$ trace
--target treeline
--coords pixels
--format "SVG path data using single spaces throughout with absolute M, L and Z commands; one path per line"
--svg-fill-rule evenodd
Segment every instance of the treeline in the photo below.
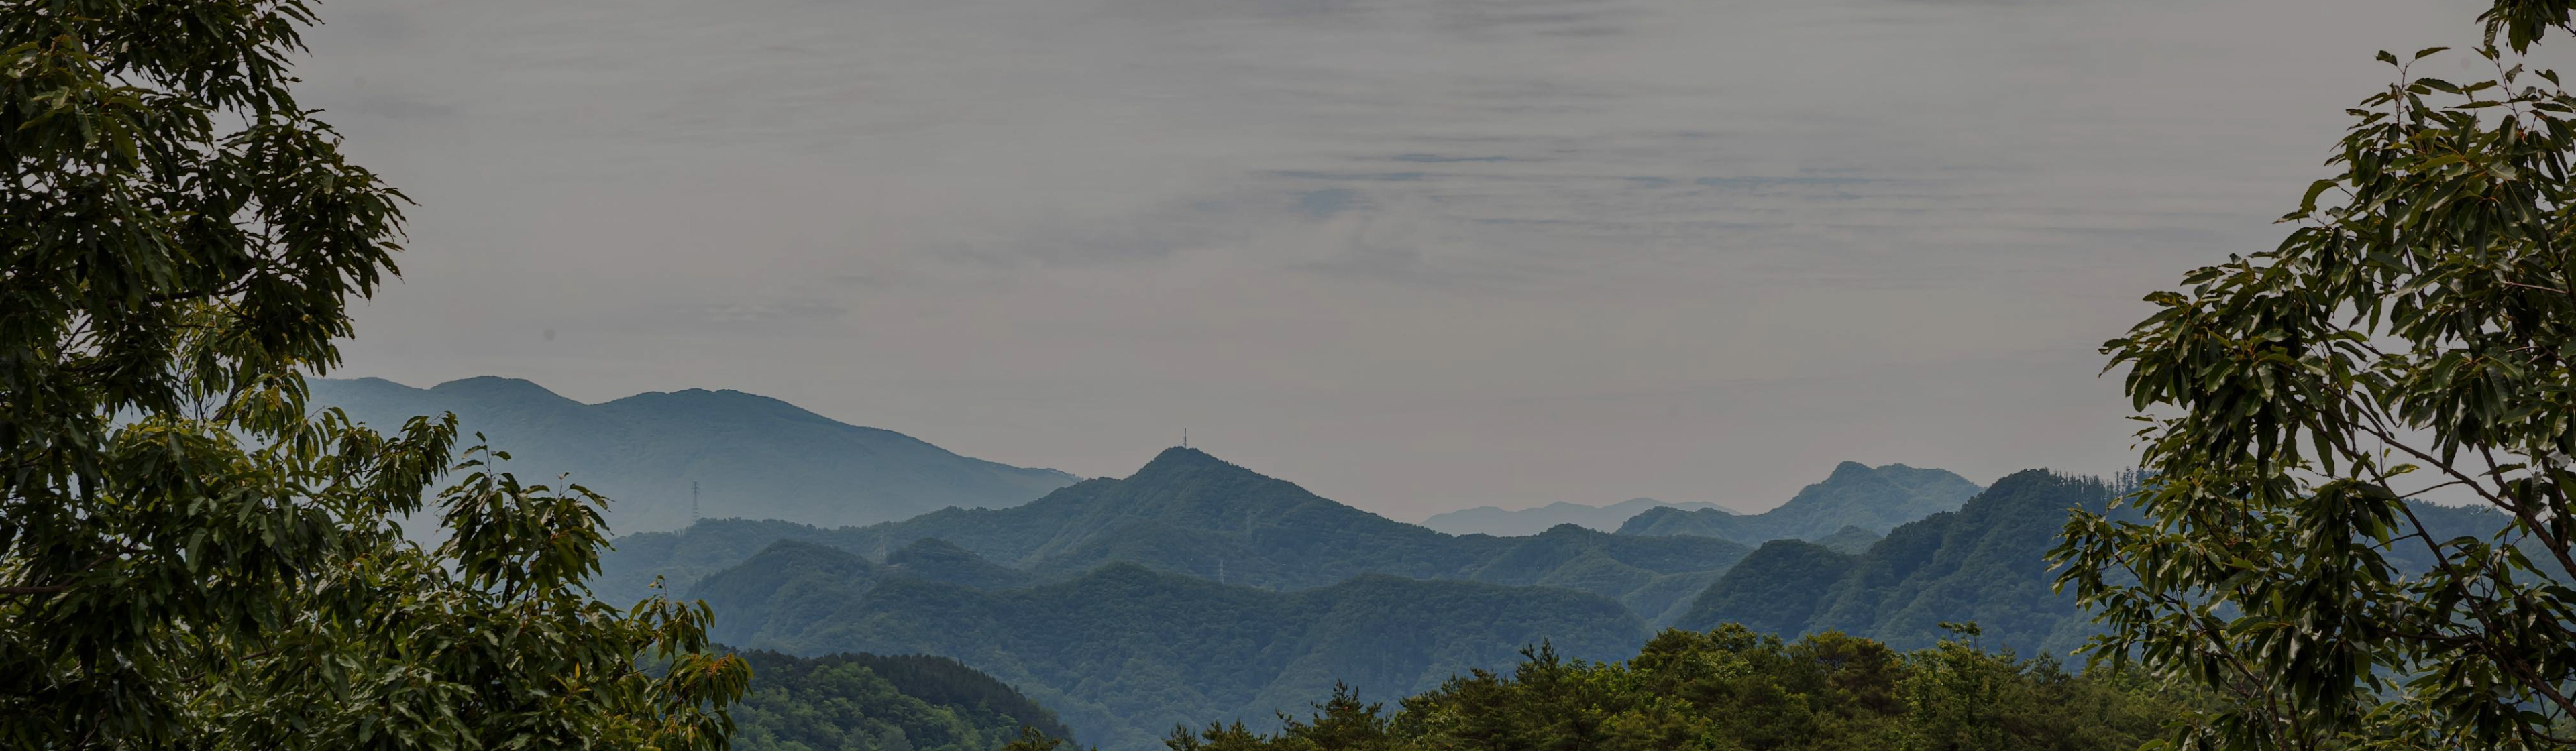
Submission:
M 1401 701 L 1393 711 L 1342 688 L 1303 718 L 1285 718 L 1282 730 L 1264 735 L 1237 723 L 1175 729 L 1164 744 L 1173 751 L 1382 751 L 1471 748 L 1492 751 L 1821 751 L 1902 749 L 1928 751 L 2129 751 L 2155 737 L 2200 700 L 2132 671 L 2103 668 L 2071 671 L 2051 658 L 2023 659 L 1977 648 L 1975 627 L 1962 626 L 1955 637 L 1918 651 L 1900 652 L 1871 640 L 1826 631 L 1789 642 L 1730 624 L 1708 632 L 1668 630 L 1651 641 L 1632 661 L 1609 663 L 1564 659 L 1542 645 L 1507 675 L 1480 670 Z
M 730 710 L 736 727 L 731 746 L 740 751 L 989 751 L 1020 737 L 1024 727 L 1052 737 L 1070 737 L 1071 733 L 1055 716 L 1009 686 L 951 659 L 925 655 L 885 656 L 853 652 L 806 659 L 768 651 L 740 652 L 753 668 L 754 678 L 747 696 Z

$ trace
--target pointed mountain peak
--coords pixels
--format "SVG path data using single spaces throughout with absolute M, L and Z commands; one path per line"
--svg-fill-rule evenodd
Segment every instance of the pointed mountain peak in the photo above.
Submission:
M 1855 461 L 1844 461 L 1837 465 L 1827 480 L 1829 482 L 1857 480 L 1869 476 L 1873 471 L 1870 467 Z
M 1136 473 L 1136 477 L 1169 473 L 1213 470 L 1227 470 L 1252 474 L 1249 470 L 1193 448 L 1175 446 L 1164 450 Z

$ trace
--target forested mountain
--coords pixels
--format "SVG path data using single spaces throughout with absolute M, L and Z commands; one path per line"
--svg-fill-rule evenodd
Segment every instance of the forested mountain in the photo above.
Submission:
M 1976 622 L 1991 643 L 2031 652 L 2066 653 L 2095 631 L 2069 597 L 2053 593 L 2045 554 L 2054 544 L 2071 508 L 2101 509 L 2111 497 L 2110 487 L 2100 481 L 2031 470 L 2005 477 L 1958 509 L 1897 527 L 1864 551 L 1854 555 L 1796 539 L 1768 542 L 1702 593 L 1675 625 L 1703 630 L 1727 622 L 1741 623 L 1756 631 L 1792 635 L 1832 629 L 1882 641 L 1899 648 L 1926 647 L 1945 635 L 1941 622 Z
M 1788 635 L 1833 630 L 1884 641 L 1899 648 L 1926 647 L 1945 635 L 1941 622 L 1976 622 L 1992 645 L 2063 655 L 2097 631 L 2071 597 L 2052 592 L 2055 576 L 2044 556 L 2057 542 L 2070 509 L 2103 510 L 2113 493 L 2102 481 L 2029 470 L 2003 478 L 1958 509 L 1901 526 L 1857 553 L 1799 540 L 1775 540 L 1753 552 L 1686 607 L 1673 622 L 1677 627 L 1704 629 L 1733 621 L 1760 632 Z M 2452 507 L 2416 502 L 2409 504 L 2437 538 L 2492 535 L 2507 519 L 2491 509 Z M 2421 572 L 2434 564 L 2417 541 L 2401 540 L 2384 551 L 2389 562 L 2400 571 Z
M 1365 574 L 1569 588 L 1613 598 L 1648 620 L 1659 620 L 1749 551 L 1748 546 L 1711 538 L 1612 535 L 1565 524 L 1530 537 L 1454 536 L 1391 520 L 1314 495 L 1291 483 L 1266 477 L 1192 449 L 1174 447 L 1128 478 L 1083 481 L 1021 506 L 1002 509 L 946 509 L 901 522 L 833 529 L 773 522 L 709 521 L 680 532 L 627 535 L 604 560 L 600 591 L 621 596 L 635 594 L 657 574 L 679 589 L 712 571 L 731 565 L 782 539 L 807 541 L 883 561 L 916 542 L 932 538 L 1042 581 L 1062 581 L 1109 562 L 1127 562 L 1230 584 L 1276 589 L 1318 588 Z
M 1780 539 L 1819 540 L 1850 525 L 1871 532 L 1884 532 L 1905 523 L 1956 508 L 1980 487 L 1948 471 L 1893 464 L 1874 469 L 1855 462 L 1842 462 L 1825 481 L 1805 487 L 1787 503 L 1760 514 L 1733 514 L 1713 509 L 1650 508 L 1628 521 L 1617 530 L 1622 535 L 1691 535 L 1713 537 L 1753 545 Z
M 515 456 L 509 466 L 531 482 L 551 482 L 560 473 L 611 498 L 610 522 L 620 532 L 677 529 L 691 522 L 691 483 L 698 484 L 703 516 L 777 519 L 820 525 L 861 524 L 907 518 L 949 506 L 988 507 L 1020 504 L 1074 482 L 1074 477 L 1055 470 L 1014 467 L 958 455 L 903 434 L 840 423 L 775 399 L 734 391 L 650 392 L 599 404 L 582 404 L 524 380 L 487 376 L 451 381 L 424 390 L 376 378 L 309 380 L 314 408 L 339 407 L 357 420 L 389 428 L 414 415 L 457 414 L 463 436 L 482 432 L 494 446 Z
M 1572 524 L 1600 531 L 1615 531 L 1629 519 L 1649 509 L 1663 507 L 1691 510 L 1705 509 L 1728 513 L 1725 509 L 1706 502 L 1676 503 L 1641 497 L 1603 506 L 1556 502 L 1533 508 L 1507 510 L 1493 506 L 1482 506 L 1437 514 L 1422 521 L 1421 526 L 1451 534 L 1483 534 L 1499 536 L 1521 536 L 1534 535 L 1561 524 Z
M 1934 751 L 2131 751 L 2158 737 L 2168 724 L 2209 700 L 2203 693 L 2165 688 L 2139 670 L 2091 669 L 2072 674 L 2054 659 L 2021 659 L 1972 647 L 1973 635 L 1910 653 L 1842 634 L 1821 634 L 1790 641 L 1729 626 L 1710 632 L 1666 631 L 1622 663 L 1587 662 L 1538 649 L 1508 672 L 1476 672 L 1386 707 L 1364 692 L 1337 691 L 1272 735 L 1229 724 L 1181 729 L 1168 740 L 1170 751 L 1427 751 L 1435 749 L 1527 749 L 1533 751 L 1847 751 L 1891 749 Z
M 1173 725 L 1241 720 L 1268 727 L 1275 711 L 1296 709 L 1341 681 L 1377 696 L 1433 689 L 1456 674 L 1511 664 L 1521 648 L 1545 641 L 1569 656 L 1598 659 L 1622 658 L 1645 640 L 1647 627 L 1615 601 L 1563 589 L 1364 576 L 1327 587 L 1288 592 L 1220 583 L 1121 562 L 1072 579 L 1022 589 L 984 590 L 936 579 L 956 570 L 954 557 L 938 559 L 950 567 L 875 564 L 856 554 L 816 544 L 787 540 L 706 579 L 689 593 L 715 608 L 720 640 L 802 654 L 853 651 L 945 654 L 1015 685 L 1062 716 L 1082 740 L 1114 749 L 1149 749 Z
M 1881 534 L 1856 526 L 1846 526 L 1834 533 L 1812 541 L 1816 544 L 1840 552 L 1857 554 L 1864 551 L 1885 537 Z
M 739 653 L 752 667 L 754 676 L 749 692 L 730 712 L 737 725 L 731 747 L 743 751 L 993 751 L 1019 736 L 1024 725 L 1056 738 L 1077 737 L 1051 713 L 1008 685 L 951 659 L 925 655 L 884 656 L 850 652 L 805 659 L 763 649 Z

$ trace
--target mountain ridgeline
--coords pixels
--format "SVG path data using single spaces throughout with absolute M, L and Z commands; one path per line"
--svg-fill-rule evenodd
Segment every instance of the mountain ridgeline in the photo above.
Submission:
M 1632 655 L 1662 625 L 1704 630 L 1735 619 L 1787 635 L 1836 628 L 1928 646 L 1942 620 L 1990 620 L 1999 643 L 2020 644 L 2030 632 L 2054 639 L 2073 612 L 2046 594 L 2044 543 L 2090 486 L 2041 472 L 2016 475 L 1958 509 L 1881 533 L 1862 524 L 1891 516 L 1871 504 L 1924 506 L 1969 484 L 1941 471 L 1847 466 L 1763 523 L 1808 534 L 1761 548 L 1762 566 L 1739 562 L 1755 551 L 1733 540 L 1689 534 L 1611 534 L 1563 523 L 1530 536 L 1452 535 L 1388 520 L 1188 448 L 1172 448 L 1126 478 L 1086 480 L 1009 509 L 944 509 L 902 521 L 834 528 L 777 521 L 709 520 L 682 530 L 619 537 L 593 585 L 611 599 L 641 594 L 656 577 L 685 598 L 704 599 L 718 615 L 710 636 L 722 642 L 801 655 L 850 651 L 943 654 L 1004 681 L 1058 713 L 1080 741 L 1118 750 L 1155 748 L 1172 726 L 1242 721 L 1264 729 L 1344 682 L 1380 698 L 1434 690 L 1456 677 L 1514 664 L 1523 648 L 1545 642 L 1563 656 L 1602 661 Z
M 608 520 L 621 532 L 676 529 L 690 523 L 695 515 L 773 519 L 823 525 L 861 524 L 907 518 L 945 507 L 989 507 L 1022 504 L 1077 479 L 1056 470 L 1020 468 L 958 455 L 901 433 L 844 424 L 768 397 L 733 391 L 650 392 L 599 404 L 582 404 L 524 380 L 488 376 L 456 380 L 423 390 L 381 379 L 309 379 L 313 409 L 340 408 L 356 420 L 391 430 L 413 415 L 457 414 L 463 435 L 482 433 L 495 448 L 514 454 L 508 466 L 529 482 L 554 483 L 558 472 L 613 499 Z M 697 486 L 699 510 L 692 510 L 692 484 Z
M 1533 535 L 1562 524 L 1572 524 L 1600 531 L 1615 531 L 1628 520 L 1649 509 L 1667 507 L 1688 511 L 1706 509 L 1731 514 L 1715 504 L 1703 502 L 1676 503 L 1641 497 L 1603 506 L 1558 502 L 1531 508 L 1508 510 L 1493 506 L 1481 506 L 1433 515 L 1421 522 L 1421 526 L 1451 534 L 1485 534 L 1499 536 L 1518 536 Z
M 1882 534 L 1898 525 L 1957 508 L 1981 489 L 1975 484 L 1946 470 L 1913 468 L 1899 463 L 1872 469 L 1856 462 L 1843 462 L 1825 481 L 1807 486 L 1785 504 L 1760 514 L 1734 514 L 1714 509 L 1651 508 L 1630 519 L 1617 530 L 1622 535 L 1695 535 L 1730 540 L 1750 546 L 1781 539 L 1818 540 L 1841 533 L 1846 526 Z
M 1769 541 L 1703 592 L 1674 625 L 1706 630 L 1722 623 L 1740 623 L 1757 632 L 1792 635 L 1833 630 L 1876 640 L 1904 650 L 1929 646 L 1948 634 L 1940 623 L 1969 621 L 1980 625 L 1988 642 L 2032 654 L 2042 651 L 2062 656 L 2096 632 L 2069 595 L 2054 594 L 2046 553 L 2054 544 L 2071 508 L 2102 512 L 2114 493 L 2100 480 L 2030 470 L 2005 477 L 1958 508 L 1900 526 L 1856 553 L 1795 539 Z
M 604 557 L 599 591 L 619 596 L 639 595 L 657 575 L 678 592 L 712 572 L 734 565 L 781 539 L 810 542 L 883 561 L 917 542 L 934 539 L 994 566 L 1024 572 L 1028 582 L 1064 581 L 1115 561 L 1227 584 L 1282 590 L 1322 587 L 1367 574 L 1571 589 L 1617 600 L 1648 622 L 1660 622 L 1751 549 L 1743 544 L 1711 538 L 1612 535 L 1565 524 L 1530 537 L 1455 536 L 1385 519 L 1190 449 L 1173 447 L 1128 478 L 1086 480 L 1024 505 L 1001 509 L 946 509 L 904 521 L 833 529 L 765 521 L 709 521 L 680 532 L 629 535 Z
M 2135 519 L 2134 510 L 2110 505 L 2113 497 L 2128 491 L 2095 479 L 2030 469 L 2004 478 L 1957 509 L 1902 525 L 1861 549 L 1788 539 L 1767 542 L 1732 568 L 1670 623 L 1675 627 L 1702 630 L 1733 622 L 1758 632 L 1791 635 L 1835 631 L 1876 640 L 1901 649 L 1926 648 L 1948 635 L 1943 622 L 1977 624 L 1985 645 L 2063 657 L 2096 633 L 2098 628 L 2069 595 L 2054 592 L 2055 573 L 2045 556 L 2055 545 L 2071 510 L 2104 513 L 2118 520 Z M 2438 538 L 2492 536 L 2508 521 L 2492 509 L 2451 507 L 2413 500 L 2409 506 Z M 2422 572 L 2438 564 L 2404 539 L 2381 549 L 2390 564 L 2403 572 Z

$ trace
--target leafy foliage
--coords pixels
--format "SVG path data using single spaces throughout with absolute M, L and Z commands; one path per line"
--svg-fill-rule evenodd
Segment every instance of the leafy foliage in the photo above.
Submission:
M 1024 728 L 1054 739 L 1072 735 L 1051 713 L 1003 683 L 951 659 L 922 655 L 883 656 L 850 652 L 803 659 L 765 650 L 742 653 L 757 677 L 746 697 L 732 712 L 737 724 L 732 746 L 743 751 L 993 751 L 1021 738 Z
M 697 483 L 706 515 L 780 519 L 820 525 L 865 524 L 906 518 L 950 506 L 985 507 L 1017 505 L 1073 482 L 1075 477 L 1052 470 L 1019 468 L 958 455 L 901 433 L 844 424 L 775 399 L 730 390 L 651 392 L 599 404 L 581 404 L 528 381 L 485 376 L 418 389 L 380 379 L 314 380 L 310 385 L 315 408 L 339 408 L 365 424 L 398 425 L 410 415 L 455 413 L 463 430 L 477 431 L 518 448 L 513 465 L 561 473 L 620 500 L 608 518 L 619 531 L 632 532 L 678 529 L 691 523 L 691 486 Z
M 1953 639 L 1911 654 L 1829 631 L 1789 643 L 1729 625 L 1710 632 L 1666 631 L 1625 664 L 1566 660 L 1545 647 L 1529 651 L 1510 675 L 1478 671 L 1404 700 L 1392 715 L 1341 686 L 1308 717 L 1287 719 L 1281 731 L 1262 736 L 1239 724 L 1174 729 L 1165 742 L 1170 751 L 1409 751 L 1417 749 L 1488 749 L 1494 751 L 1604 751 L 1877 749 L 2011 751 L 2104 751 L 2133 749 L 2193 701 L 2193 696 L 2159 689 L 2136 674 L 2099 669 L 2071 675 L 2050 659 L 2022 661 Z
M 1519 646 L 1551 641 L 1570 654 L 1601 660 L 1626 654 L 1644 641 L 1648 629 L 1614 601 L 1567 590 L 1369 576 L 1313 590 L 1283 592 L 1227 584 L 1115 563 L 1073 580 L 1016 590 L 986 591 L 937 580 L 938 573 L 883 565 L 825 546 L 788 541 L 703 582 L 696 589 L 723 616 L 724 636 L 749 645 L 806 654 L 853 650 L 883 653 L 917 652 L 950 656 L 1017 686 L 1056 711 L 1085 739 L 1113 749 L 1149 748 L 1164 727 L 1243 718 L 1261 721 L 1343 680 L 1375 692 L 1418 692 L 1468 669 L 1509 664 Z
M 577 487 L 549 489 L 480 470 L 495 453 L 469 448 L 462 481 L 436 497 L 448 541 L 431 551 L 403 541 L 391 518 L 416 511 L 452 461 L 454 423 L 413 418 L 391 435 L 355 428 L 339 413 L 307 419 L 301 371 L 335 364 L 334 338 L 349 335 L 346 299 L 367 294 L 393 269 L 402 197 L 339 155 L 337 137 L 290 97 L 288 64 L 312 9 L 298 0 L 59 0 L 0 4 L 0 286 L 0 524 L 0 747 L 34 749 L 147 748 L 258 749 L 719 748 L 726 704 L 746 680 L 741 662 L 699 654 L 707 611 L 658 600 L 619 610 L 593 600 L 578 582 L 596 570 L 601 498 Z M 673 669 L 649 676 L 634 661 L 651 654 Z
M 2473 52 L 2493 74 L 2465 84 L 2412 74 L 2413 63 L 2445 50 L 2381 56 L 2397 80 L 2349 112 L 2355 121 L 2327 163 L 2340 172 L 2317 182 L 2284 221 L 2298 225 L 2276 249 L 2189 272 L 2181 289 L 2147 296 L 2159 311 L 2104 347 L 2143 416 L 2143 465 L 2159 477 L 2132 500 L 2146 519 L 2131 524 L 2083 514 L 2067 525 L 2065 582 L 2111 629 L 2093 650 L 2213 687 L 2231 698 L 2186 731 L 2183 741 L 2220 748 L 2526 748 L 2576 743 L 2565 729 L 2576 708 L 2576 521 L 2568 493 L 2576 484 L 2576 317 L 2576 190 L 2567 173 L 2576 145 L 2576 101 L 2549 71 L 2529 71 L 2492 43 L 2498 33 L 2518 52 L 2569 20 L 2564 0 L 2500 0 L 2487 15 L 2490 44 Z M 2500 511 L 2485 528 L 2449 529 L 2402 499 L 2439 491 Z
M 1825 481 L 1807 486 L 1785 504 L 1760 514 L 1734 514 L 1715 509 L 1685 510 L 1671 507 L 1648 509 L 1619 527 L 1620 535 L 1689 535 L 1714 537 L 1752 546 L 1779 539 L 1821 540 L 1849 526 L 1876 533 L 1943 511 L 1953 510 L 1981 488 L 1945 470 L 1912 468 L 1898 463 L 1873 469 L 1855 462 L 1842 462 Z

